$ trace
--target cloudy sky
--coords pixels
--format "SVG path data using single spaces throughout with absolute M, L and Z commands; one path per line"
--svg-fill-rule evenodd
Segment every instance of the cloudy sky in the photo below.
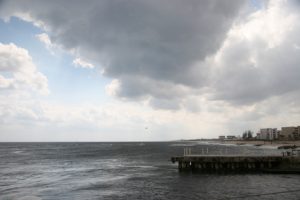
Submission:
M 223 0 L 100 0 L 77 1 L 59 0 L 26 0 L 22 1 L 0 0 L 0 141 L 144 141 L 201 138 L 211 138 L 220 135 L 239 135 L 245 130 L 252 129 L 255 133 L 260 128 L 272 127 L 277 128 L 290 125 L 300 125 L 300 2 L 291 0 Z

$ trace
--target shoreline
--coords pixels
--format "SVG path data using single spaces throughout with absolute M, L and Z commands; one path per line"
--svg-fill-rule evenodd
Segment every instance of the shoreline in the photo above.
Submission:
M 293 146 L 300 147 L 300 141 L 280 141 L 276 140 L 274 141 L 270 141 L 252 140 L 226 140 L 222 141 L 218 140 L 220 141 L 213 141 L 221 144 L 226 144 L 241 145 L 245 145 L 262 146 L 270 146 L 279 148 L 280 147 L 289 146 Z
M 268 147 L 281 148 L 279 147 L 283 148 L 285 147 L 290 148 L 293 146 L 297 147 L 295 148 L 300 148 L 300 140 L 290 141 L 275 140 L 271 141 L 267 140 L 266 141 L 262 140 L 227 140 L 209 139 L 200 140 L 194 139 L 196 140 L 182 140 L 180 141 L 189 142 L 201 142 L 211 144 L 227 145 L 231 145 L 244 146 L 242 145 L 248 146 L 250 145 L 253 146 Z

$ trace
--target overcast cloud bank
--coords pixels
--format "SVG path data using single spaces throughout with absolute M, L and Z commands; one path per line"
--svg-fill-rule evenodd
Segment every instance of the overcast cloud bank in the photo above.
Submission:
M 47 32 L 36 36 L 50 48 L 54 45 L 62 48 L 74 55 L 74 66 L 101 70 L 103 75 L 113 80 L 106 88 L 108 94 L 122 100 L 141 103 L 162 111 L 158 115 L 166 117 L 164 110 L 172 110 L 189 116 L 189 121 L 204 120 L 209 125 L 208 118 L 216 119 L 220 127 L 229 130 L 239 130 L 246 126 L 258 127 L 262 125 L 274 126 L 274 124 L 282 125 L 295 123 L 299 118 L 300 86 L 299 82 L 300 70 L 300 6 L 298 1 L 270 0 L 259 6 L 253 8 L 248 1 L 171 1 L 141 1 L 137 0 L 119 1 L 62 1 L 1 1 L 0 16 L 4 19 L 15 16 L 32 23 Z M 29 58 L 25 56 L 30 67 L 22 67 L 28 69 L 27 84 L 39 91 L 47 94 L 47 79 L 34 69 Z M 12 80 L 0 75 L 0 88 L 14 88 L 21 79 Z M 4 64 L 5 59 L 0 59 L 1 73 L 8 68 L 11 72 L 21 68 Z M 10 43 L 10 48 L 19 51 L 18 47 Z M 9 44 L 2 44 L 1 49 L 6 48 Z M 203 130 L 209 129 L 207 125 Z

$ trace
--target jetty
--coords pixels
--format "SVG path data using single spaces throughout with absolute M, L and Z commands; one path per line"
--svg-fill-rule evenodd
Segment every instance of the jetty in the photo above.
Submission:
M 262 172 L 277 173 L 300 173 L 300 151 L 285 152 L 281 155 L 272 155 L 268 156 L 262 155 L 255 156 L 249 155 L 202 155 L 192 154 L 190 148 L 184 148 L 184 156 L 179 156 L 171 157 L 171 161 L 174 163 L 178 162 L 178 169 L 180 172 L 187 171 L 205 173 L 252 173 Z

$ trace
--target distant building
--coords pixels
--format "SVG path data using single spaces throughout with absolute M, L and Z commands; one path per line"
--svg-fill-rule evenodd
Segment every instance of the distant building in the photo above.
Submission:
M 223 136 L 219 136 L 219 140 L 225 140 L 225 136 L 221 135 Z
M 229 140 L 233 140 L 237 139 L 237 137 L 233 135 L 228 135 L 227 138 Z
M 259 130 L 261 131 L 258 133 L 257 134 L 257 139 L 260 140 L 275 140 L 279 139 L 279 135 L 277 129 L 278 128 L 264 128 Z
M 259 131 L 257 134 L 256 132 L 256 139 L 260 139 L 261 137 L 261 135 Z
M 281 134 L 281 130 L 277 130 L 278 140 L 282 140 L 283 139 Z
M 280 135 L 281 139 L 290 140 L 299 140 L 300 138 L 300 126 L 296 126 L 298 127 L 282 127 Z

